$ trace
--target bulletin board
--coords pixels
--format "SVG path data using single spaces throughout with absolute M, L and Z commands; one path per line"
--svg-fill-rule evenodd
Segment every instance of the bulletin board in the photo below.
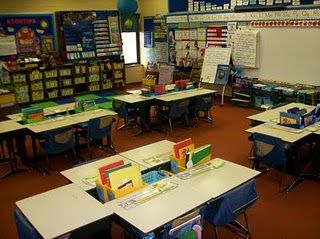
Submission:
M 119 16 L 118 11 L 70 11 L 65 12 L 59 12 L 57 13 L 59 21 L 59 28 L 62 32 L 59 32 L 60 44 L 60 48 L 66 50 L 66 57 L 68 61 L 74 61 L 99 57 L 108 57 L 122 54 L 122 43 L 121 38 Z
M 55 19 L 54 14 L 50 13 L 42 13 L 40 14 L 12 14 L 0 15 L 0 36 L 4 36 L 0 40 L 0 56 L 4 56 L 27 53 L 36 53 L 38 54 L 57 50 L 57 41 L 55 23 Z M 14 50 L 14 45 L 16 46 Z

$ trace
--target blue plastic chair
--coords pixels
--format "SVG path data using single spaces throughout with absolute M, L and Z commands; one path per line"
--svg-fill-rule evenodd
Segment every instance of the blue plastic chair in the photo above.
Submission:
M 15 208 L 14 211 L 14 217 L 16 225 L 19 238 L 20 239 L 39 239 L 43 238 L 41 236 L 36 230 L 28 221 L 19 209 Z
M 226 226 L 234 232 L 243 237 L 248 238 L 250 237 L 250 233 L 246 210 L 256 202 L 258 198 L 256 191 L 256 182 L 254 179 L 250 181 L 211 201 L 207 203 L 207 207 L 205 213 L 205 218 L 208 222 L 214 226 L 216 239 L 218 235 L 217 227 L 222 226 Z M 243 225 L 237 220 L 240 215 L 243 215 L 245 220 L 245 225 Z
M 82 127 L 85 130 L 86 134 L 86 140 L 87 146 L 90 151 L 90 156 L 91 160 L 93 159 L 92 155 L 92 151 L 90 145 L 90 143 L 94 140 L 101 140 L 101 147 L 104 147 L 103 142 L 103 138 L 105 137 L 107 141 L 107 143 L 106 147 L 111 150 L 112 150 L 113 153 L 116 153 L 116 150 L 112 142 L 111 135 L 112 132 L 113 116 L 111 115 L 107 116 L 91 119 L 86 126 Z
M 173 131 L 172 126 L 172 120 L 177 119 L 184 117 L 186 121 L 187 126 L 189 126 L 189 121 L 188 117 L 189 113 L 189 107 L 190 101 L 188 100 L 182 100 L 180 101 L 175 101 L 171 103 L 167 106 L 163 106 L 159 113 L 161 118 L 168 120 L 170 129 L 170 133 L 171 132 Z
M 49 159 L 49 155 L 55 155 L 60 154 L 66 152 L 70 152 L 73 160 L 73 163 L 78 163 L 78 161 L 75 150 L 75 138 L 73 132 L 73 128 L 71 127 L 63 127 L 65 128 L 61 128 L 53 130 L 48 131 L 41 134 L 41 137 L 45 140 L 44 145 L 44 147 L 46 151 L 46 156 L 47 162 Z
M 253 133 L 253 168 L 258 169 L 258 170 L 263 169 L 261 165 L 264 165 L 268 167 L 280 169 L 282 171 L 280 176 L 279 185 L 279 191 L 281 191 L 282 180 L 284 172 L 285 171 L 288 159 L 288 156 L 286 151 L 284 142 L 279 138 L 271 136 L 258 133 Z
M 172 223 L 168 223 L 161 232 L 157 233 L 152 232 L 148 233 L 144 233 L 139 230 L 135 228 L 132 228 L 132 230 L 133 238 L 144 239 L 153 239 L 157 238 L 166 239 L 174 239 L 187 238 L 182 236 L 181 237 L 170 235 L 169 233 L 172 228 Z M 200 208 L 199 209 L 199 213 L 198 211 L 194 212 L 194 211 L 189 214 L 186 215 L 179 218 L 177 219 L 181 221 L 184 217 L 186 221 L 199 215 L 201 216 L 200 223 L 202 225 L 198 225 L 202 227 L 203 223 L 204 214 L 205 214 L 206 207 L 202 207 Z M 192 225 L 193 227 L 194 223 L 189 223 L 180 228 L 180 229 L 182 233 L 183 234 L 192 231 L 196 234 L 197 233 L 196 232 L 192 230 Z M 197 238 L 197 236 L 195 235 L 194 236 Z M 191 217 L 189 216 L 192 215 Z
M 192 110 L 196 118 L 198 117 L 199 113 L 200 112 L 204 112 L 205 116 L 205 117 L 202 118 L 209 120 L 212 124 L 213 120 L 211 109 L 213 107 L 214 101 L 214 96 L 212 95 L 208 95 L 210 96 L 198 97 L 192 102 L 191 107 L 191 112 Z
M 112 106 L 113 109 L 118 115 L 116 126 L 116 129 L 119 130 L 125 127 L 129 126 L 129 121 L 133 120 L 137 121 L 137 119 L 139 116 L 139 109 L 131 107 L 127 107 L 129 106 L 124 102 L 113 99 Z M 119 127 L 119 122 L 120 118 L 124 119 L 124 124 Z

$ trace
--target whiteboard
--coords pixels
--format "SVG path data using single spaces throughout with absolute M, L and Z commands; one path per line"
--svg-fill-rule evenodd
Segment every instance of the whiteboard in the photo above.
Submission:
M 309 27 L 303 28 L 286 28 L 281 27 L 277 28 L 256 28 L 260 31 L 259 58 L 259 69 L 244 69 L 243 76 L 256 77 L 262 80 L 269 80 L 294 84 L 306 84 L 320 86 L 320 28 L 313 28 Z
M 205 50 L 205 54 L 203 63 L 202 67 L 201 76 L 202 82 L 209 83 L 214 83 L 214 81 L 216 74 L 218 64 L 221 64 L 228 65 L 230 61 L 231 53 L 231 48 L 210 47 Z

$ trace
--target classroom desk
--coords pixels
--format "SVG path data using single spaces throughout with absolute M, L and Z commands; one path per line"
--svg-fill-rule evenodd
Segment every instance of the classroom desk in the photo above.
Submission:
M 23 171 L 17 167 L 16 156 L 16 151 L 20 157 L 21 161 L 25 163 L 25 154 L 24 133 L 21 131 L 26 127 L 20 124 L 13 120 L 0 121 L 0 162 L 0 163 L 6 161 L 10 161 L 10 170 L 5 174 L 0 176 L 1 179 L 15 173 Z M 7 156 L 5 151 L 5 147 L 7 150 Z
M 97 109 L 95 110 L 87 111 L 74 114 L 67 116 L 71 118 L 78 123 L 83 123 L 88 121 L 91 119 L 97 118 L 105 116 L 110 116 L 108 115 L 115 116 L 118 114 L 113 111 L 105 109 Z
M 206 200 L 208 201 L 221 195 L 258 176 L 260 172 L 252 169 L 226 160 L 222 160 L 225 164 L 219 168 L 210 170 L 199 174 L 194 176 L 187 179 L 180 179 L 181 183 L 185 183 L 187 185 L 199 194 L 206 195 Z M 178 179 L 180 177 L 178 176 L 186 172 L 182 172 L 177 175 Z M 216 160 L 221 160 L 220 158 Z
M 13 120 L 7 120 L 5 121 L 0 121 L 0 134 L 8 133 L 26 128 L 26 126 L 24 125 L 22 125 Z
M 132 208 L 125 209 L 120 206 L 121 202 L 136 195 L 140 194 L 147 189 L 142 189 L 136 192 L 121 198 L 117 199 L 118 203 L 114 206 L 115 214 L 122 218 L 146 234 L 157 229 L 197 207 L 204 204 L 214 198 L 219 196 L 240 185 L 256 177 L 260 172 L 226 161 L 225 162 L 224 166 L 217 169 L 212 169 L 185 180 L 180 179 L 175 176 L 165 179 L 177 184 L 177 188 L 157 196 Z
M 128 162 L 135 163 L 130 160 L 120 155 L 115 155 L 113 156 L 104 158 L 83 164 L 61 172 L 59 172 L 71 182 L 77 185 L 81 188 L 86 191 L 88 191 L 95 188 L 95 185 L 89 183 L 84 180 L 87 178 L 91 178 L 98 175 L 98 168 L 110 163 L 120 160 L 122 160 L 127 163 Z M 141 165 L 141 170 L 145 170 L 146 168 L 142 166 Z
M 186 90 L 174 92 L 166 94 L 160 95 L 151 98 L 154 98 L 160 101 L 169 103 L 169 102 L 181 100 L 201 96 L 210 94 L 214 94 L 218 91 L 207 89 L 201 88 L 197 89 L 199 88 L 196 89 Z
M 170 161 L 170 157 L 169 156 L 172 150 L 172 145 L 173 147 L 174 142 L 166 140 L 164 140 L 153 143 L 140 147 L 120 153 L 118 153 L 122 156 L 127 158 L 148 169 L 157 166 L 164 164 Z M 149 163 L 144 160 L 148 159 L 153 158 L 155 157 L 158 158 L 162 161 L 154 163 Z
M 259 133 L 272 136 L 275 137 L 281 138 L 284 142 L 291 144 L 295 143 L 310 135 L 311 133 L 310 131 L 302 129 L 297 129 L 291 128 L 284 126 L 278 125 L 274 123 L 265 123 L 258 125 L 245 130 L 246 132 L 251 134 L 255 133 Z
M 295 177 L 293 181 L 285 190 L 287 192 L 291 191 L 292 189 L 303 181 L 303 177 L 302 172 L 300 168 L 301 167 L 300 162 L 300 156 L 299 149 L 301 145 L 303 145 L 312 133 L 308 128 L 309 127 L 314 127 L 312 125 L 304 129 L 296 129 L 284 126 L 278 125 L 274 123 L 264 123 L 257 126 L 250 128 L 245 131 L 252 134 L 255 133 L 259 133 L 275 137 L 281 138 L 286 144 L 286 148 L 292 151 L 294 156 L 295 164 Z
M 44 238 L 54 238 L 63 235 L 81 227 L 84 226 L 113 214 L 113 207 L 106 207 L 75 184 L 70 184 L 15 202 L 17 206 L 29 221 L 41 235 Z
M 254 122 L 263 123 L 268 122 L 279 123 L 280 112 L 285 112 L 289 109 L 295 107 L 302 108 L 306 108 L 308 112 L 309 112 L 315 108 L 315 106 L 308 105 L 300 103 L 289 103 L 289 104 L 273 109 L 269 110 L 256 114 L 249 116 L 246 118 Z
M 207 198 L 205 194 L 198 193 L 185 184 L 180 184 L 176 178 L 173 177 L 169 178 L 170 181 L 178 184 L 178 187 L 172 190 L 165 193 L 159 195 L 135 207 L 129 209 L 125 209 L 120 206 L 119 203 L 133 196 L 141 193 L 145 188 L 138 191 L 115 200 L 115 201 L 120 202 L 114 205 L 114 213 L 138 229 L 145 233 L 148 233 L 155 230 L 160 227 L 165 225 L 173 220 L 178 217 L 201 205 L 205 202 Z
M 135 104 L 145 102 L 150 100 L 153 98 L 149 97 L 143 96 L 135 94 L 124 94 L 126 95 L 122 95 L 114 97 L 113 99 L 116 100 L 124 102 L 128 104 Z
M 78 122 L 71 117 L 67 116 L 60 116 L 62 117 L 53 118 L 25 125 L 28 129 L 37 134 L 40 133 L 56 129 L 71 126 L 77 124 Z
M 7 119 L 8 118 L 15 121 L 22 121 L 21 113 L 22 115 L 21 111 L 20 113 L 18 113 L 7 115 Z M 52 112 L 49 108 L 51 107 L 43 109 L 44 113 L 45 116 L 51 115 L 56 113 Z
M 44 110 L 47 110 L 50 114 L 54 114 L 61 113 L 74 110 L 75 106 L 75 102 L 71 102 L 71 103 L 62 104 L 54 106 L 49 107 Z

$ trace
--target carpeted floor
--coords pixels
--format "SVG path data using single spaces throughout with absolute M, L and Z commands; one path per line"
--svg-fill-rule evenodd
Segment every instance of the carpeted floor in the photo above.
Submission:
M 277 174 L 272 172 L 257 178 L 257 189 L 259 196 L 259 201 L 248 211 L 249 221 L 252 232 L 252 238 L 261 239 L 320 239 L 320 222 L 319 218 L 320 212 L 320 182 L 306 180 L 289 193 L 278 193 L 278 185 Z M 154 131 L 136 137 L 132 135 L 138 130 L 135 128 L 113 131 L 113 140 L 116 147 L 119 152 L 127 150 L 164 139 L 176 141 L 191 137 L 197 146 L 209 143 L 213 145 L 213 157 L 219 157 L 247 166 L 251 165 L 248 156 L 250 148 L 250 143 L 244 130 L 249 127 L 249 122 L 245 117 L 255 113 L 252 109 L 236 107 L 226 102 L 224 107 L 214 106 L 213 113 L 215 120 L 214 125 L 200 120 L 194 128 L 185 129 L 174 123 L 174 132 L 168 135 Z M 0 203 L 1 207 L 0 228 L 2 239 L 17 238 L 17 235 L 13 218 L 13 211 L 16 201 L 69 183 L 59 172 L 73 166 L 65 157 L 52 157 L 50 161 L 50 175 L 43 176 L 32 170 L 12 176 L 0 181 Z M 235 239 L 239 237 L 221 227 L 219 234 L 221 239 Z M 120 226 L 114 226 L 113 231 L 113 238 L 120 239 L 124 237 Z M 205 223 L 204 239 L 214 238 L 212 228 Z M 105 152 L 97 149 L 93 152 L 95 157 L 110 156 Z M 288 175 L 284 178 L 286 183 L 290 183 L 292 176 Z M 90 158 L 84 148 L 81 153 L 84 157 Z M 6 167 L 0 166 L 0 174 Z

